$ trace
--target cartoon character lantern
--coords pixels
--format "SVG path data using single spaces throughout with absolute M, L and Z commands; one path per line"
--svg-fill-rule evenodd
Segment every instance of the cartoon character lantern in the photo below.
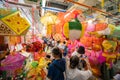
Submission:
M 63 30 L 65 37 L 70 38 L 70 40 L 79 39 L 81 35 L 82 31 L 82 24 L 80 23 L 78 19 L 74 19 L 64 24 Z
M 71 10 L 73 11 L 69 11 L 65 13 L 58 13 L 58 17 L 59 21 L 58 25 L 55 27 L 61 26 L 63 35 L 67 38 L 69 38 L 71 40 L 79 39 L 81 35 L 83 32 L 82 33 L 83 29 L 82 26 L 81 21 L 84 21 L 84 18 L 81 13 L 83 12 L 79 10 Z M 76 35 L 73 35 L 74 34 Z

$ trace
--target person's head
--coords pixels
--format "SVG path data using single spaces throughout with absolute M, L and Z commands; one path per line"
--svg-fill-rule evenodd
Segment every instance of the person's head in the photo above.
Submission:
M 79 57 L 77 56 L 72 56 L 70 59 L 70 68 L 73 69 L 77 67 L 79 63 Z
M 49 55 L 45 55 L 47 56 L 45 57 L 50 59 L 52 57 Z
M 50 55 L 46 55 L 46 60 L 50 60 L 51 58 L 51 56 Z
M 66 44 L 65 40 L 64 42 L 63 40 L 63 44 Z
M 54 41 L 54 37 L 52 40 Z
M 60 40 L 59 41 L 58 39 L 57 44 L 60 44 Z
M 55 59 L 58 58 L 62 58 L 62 54 L 61 50 L 57 47 L 55 47 L 54 49 L 53 47 L 52 54 Z
M 79 46 L 79 48 L 77 50 L 78 53 L 81 54 L 85 54 L 85 48 L 83 46 Z

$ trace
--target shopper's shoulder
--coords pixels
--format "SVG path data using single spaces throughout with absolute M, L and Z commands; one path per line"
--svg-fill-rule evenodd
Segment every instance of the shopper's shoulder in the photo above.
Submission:
M 60 59 L 63 61 L 66 61 L 66 59 L 64 58 Z
M 54 59 L 51 64 L 50 63 L 49 67 L 54 67 L 54 64 L 56 64 L 56 61 Z

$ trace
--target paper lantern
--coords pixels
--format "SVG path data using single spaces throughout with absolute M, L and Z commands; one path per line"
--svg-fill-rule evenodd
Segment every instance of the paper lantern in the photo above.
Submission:
M 74 19 L 74 20 L 64 24 L 63 30 L 63 34 L 67 37 L 65 38 L 69 38 L 71 40 L 79 39 L 81 35 L 82 31 L 82 24 L 76 19 Z M 76 35 L 73 35 L 74 34 Z
M 19 35 L 23 33 L 24 31 L 28 29 L 30 25 L 26 19 L 20 16 L 20 12 L 18 11 L 16 12 L 1 19 L 4 23 L 8 25 L 10 29 L 12 29 L 15 33 Z
M 97 23 L 95 26 L 95 31 L 100 31 L 105 29 L 109 26 L 105 23 Z
M 47 13 L 42 17 L 40 19 L 41 23 L 45 25 L 47 28 L 48 25 L 52 25 L 56 23 L 57 19 L 57 16 L 51 13 Z
M 47 34 L 50 35 L 52 34 L 52 25 L 48 25 L 47 28 Z
M 66 12 L 64 16 L 64 20 L 67 22 L 71 20 L 73 18 L 77 18 L 78 15 L 83 13 L 81 12 L 83 11 L 74 9 L 73 10 Z
M 108 26 L 105 24 L 101 24 L 97 26 L 102 28 L 98 28 L 96 27 L 97 32 L 96 30 L 97 34 L 102 35 L 109 35 L 113 34 L 114 29 L 115 31 L 115 26 L 111 24 L 108 25 Z
M 83 36 L 80 40 L 80 42 L 84 45 L 86 46 L 84 47 L 91 47 L 92 45 L 92 37 L 87 37 Z
M 66 28 L 64 27 L 63 26 L 72 19 L 74 18 L 78 18 L 76 17 L 83 12 L 79 10 L 75 10 L 74 8 L 74 10 L 66 12 L 67 13 L 59 12 L 58 15 L 58 20 L 56 25 L 55 26 L 57 31 L 55 32 L 58 33 L 62 33 L 66 36 L 64 37 L 68 37 L 64 34 L 65 33 L 61 31 L 64 30 L 64 31 L 68 29 L 64 29 Z M 81 17 L 79 17 L 78 16 L 79 20 L 81 20 Z

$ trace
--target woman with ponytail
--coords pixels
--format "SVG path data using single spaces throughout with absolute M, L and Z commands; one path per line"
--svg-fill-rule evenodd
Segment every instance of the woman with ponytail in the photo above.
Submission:
M 67 63 L 67 68 L 66 66 L 67 70 L 66 68 L 66 74 L 67 80 L 88 80 L 88 77 L 89 79 L 92 75 L 92 72 L 88 69 L 89 70 L 82 71 L 78 69 L 79 61 L 79 57 L 77 56 L 73 56 L 69 59 L 71 60 Z

